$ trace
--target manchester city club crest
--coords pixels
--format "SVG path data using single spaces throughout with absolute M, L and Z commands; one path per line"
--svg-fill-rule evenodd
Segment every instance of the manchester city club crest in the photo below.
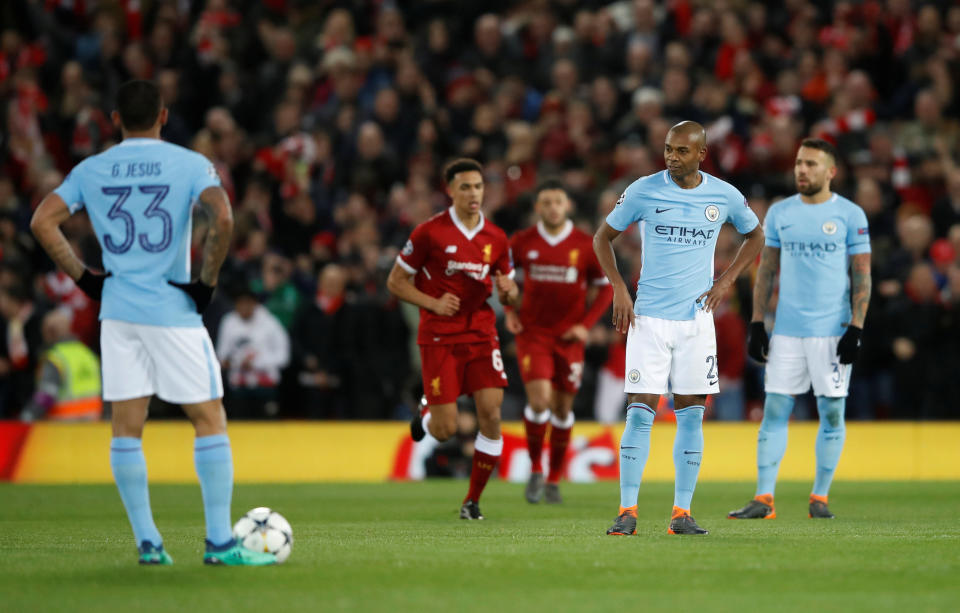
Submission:
M 715 222 L 719 219 L 720 213 L 719 207 L 715 205 L 711 204 L 706 207 L 705 212 L 706 219 L 711 222 Z
M 830 235 L 834 235 L 837 231 L 837 226 L 835 222 L 831 221 L 826 221 L 822 226 L 822 230 L 825 234 Z
M 631 369 L 628 374 L 628 378 L 629 382 L 635 384 L 639 382 L 640 378 L 640 372 L 636 369 Z

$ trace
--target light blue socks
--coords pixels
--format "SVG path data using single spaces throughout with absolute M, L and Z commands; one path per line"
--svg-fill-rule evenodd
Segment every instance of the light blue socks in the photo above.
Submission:
M 230 509 L 233 485 L 233 465 L 229 437 L 225 434 L 200 437 L 195 438 L 195 467 L 200 482 L 205 513 L 207 540 L 215 546 L 223 545 L 232 540 Z
M 819 496 L 827 497 L 844 444 L 845 438 L 845 397 L 835 398 L 817 396 L 817 405 L 820 421 L 815 447 L 816 465 L 816 474 L 812 494 Z
M 150 505 L 145 457 L 143 453 L 141 439 L 132 437 L 116 437 L 111 440 L 110 455 L 110 463 L 116 483 L 134 533 L 137 547 L 147 540 L 157 547 L 162 546 L 162 539 L 155 525 Z
M 775 393 L 767 393 L 764 406 L 764 413 L 758 435 L 757 456 L 758 476 L 756 496 L 767 494 L 773 496 L 779 467 L 787 446 L 788 426 L 789 419 L 794 405 L 794 396 Z
M 633 403 L 628 406 L 626 416 L 626 426 L 620 442 L 620 478 L 621 506 L 626 508 L 636 505 L 643 471 L 649 454 L 650 444 L 650 434 L 656 413 L 644 403 Z
M 695 489 L 701 462 L 704 443 L 702 425 L 704 407 L 696 405 L 674 410 L 677 426 L 673 453 L 675 468 L 675 493 L 674 506 L 686 510 L 690 510 L 693 494 Z

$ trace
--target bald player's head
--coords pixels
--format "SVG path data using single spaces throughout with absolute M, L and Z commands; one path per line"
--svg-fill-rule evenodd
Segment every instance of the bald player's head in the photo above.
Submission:
M 699 183 L 698 177 L 699 165 L 703 160 L 706 154 L 706 136 L 704 128 L 698 123 L 691 121 L 683 121 L 673 126 L 668 132 L 665 140 L 664 151 L 664 160 L 671 177 L 682 187 L 692 187 Z M 689 181 L 693 181 L 693 185 L 685 185 Z

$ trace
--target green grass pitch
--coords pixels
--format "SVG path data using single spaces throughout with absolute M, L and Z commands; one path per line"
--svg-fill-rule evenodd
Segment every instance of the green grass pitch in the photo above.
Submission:
M 809 483 L 782 483 L 778 488 L 777 521 L 730 521 L 725 512 L 742 505 L 752 495 L 752 484 L 702 483 L 694 499 L 694 517 L 712 533 L 705 537 L 672 537 L 665 532 L 672 498 L 671 484 L 643 484 L 637 537 L 604 536 L 617 510 L 617 484 L 564 485 L 565 502 L 562 506 L 528 505 L 522 498 L 522 485 L 493 483 L 481 504 L 488 520 L 481 522 L 460 521 L 456 515 L 466 482 L 434 481 L 428 483 L 239 485 L 232 502 L 235 516 L 255 506 L 268 505 L 282 512 L 294 526 L 295 545 L 288 563 L 274 568 L 209 568 L 201 565 L 203 526 L 199 486 L 154 485 L 151 489 L 155 517 L 176 565 L 165 567 L 137 567 L 132 536 L 117 493 L 112 486 L 0 486 L 0 609 L 6 613 L 44 611 L 487 611 L 751 611 L 960 611 L 960 488 L 957 483 L 836 483 L 830 501 L 837 520 L 809 520 L 805 513 Z

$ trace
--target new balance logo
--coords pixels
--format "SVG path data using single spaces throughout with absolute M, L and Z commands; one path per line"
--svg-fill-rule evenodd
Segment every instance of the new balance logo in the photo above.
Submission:
M 673 209 L 671 208 L 666 208 L 660 209 L 662 208 L 656 208 L 656 213 L 659 214 L 668 211 Z

